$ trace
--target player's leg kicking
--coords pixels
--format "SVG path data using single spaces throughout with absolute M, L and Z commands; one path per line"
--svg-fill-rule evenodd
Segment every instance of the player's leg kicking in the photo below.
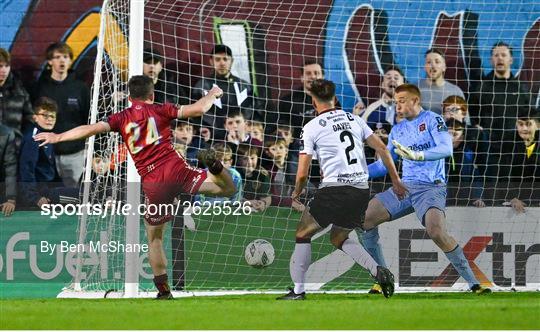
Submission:
M 191 168 L 181 159 L 162 165 L 160 169 L 148 174 L 143 183 L 143 189 L 147 198 L 147 203 L 158 204 L 169 204 L 173 202 L 174 197 L 181 192 L 196 193 L 201 193 L 209 195 L 228 197 L 234 194 L 235 188 L 230 174 L 216 158 L 213 150 L 205 150 L 203 154 L 203 161 L 208 167 L 208 173 L 199 169 Z M 154 283 L 159 292 L 156 299 L 173 299 L 168 283 L 167 268 L 167 262 L 163 247 L 163 236 L 166 223 L 172 219 L 172 215 L 157 215 L 145 215 L 146 227 L 149 249 L 149 260 L 154 276 Z
M 424 215 L 426 230 L 430 237 L 435 243 L 445 254 L 454 267 L 458 272 L 460 276 L 464 278 L 468 282 L 470 289 L 473 293 L 482 294 L 492 293 L 490 289 L 482 287 L 476 278 L 465 256 L 462 248 L 452 236 L 446 231 L 444 212 L 435 207 L 431 207 Z
M 472 292 L 479 294 L 484 294 L 492 292 L 489 288 L 482 287 L 474 275 L 467 260 L 464 255 L 462 248 L 458 245 L 457 241 L 446 231 L 444 213 L 445 199 L 445 195 L 442 195 L 440 200 L 433 201 L 425 200 L 421 196 L 417 198 L 414 208 L 418 217 L 422 220 L 428 234 L 435 243 L 445 254 L 458 273 L 462 277 L 467 281 Z M 369 203 L 363 227 L 365 231 L 364 236 L 364 244 L 369 253 L 374 257 L 377 262 L 384 261 L 380 247 L 377 226 L 385 222 L 396 219 L 413 212 L 412 208 L 412 204 L 410 196 L 400 202 L 395 195 L 392 195 L 391 189 L 377 195 Z M 420 194 L 429 197 L 437 197 L 437 194 L 429 190 L 423 190 Z M 442 192 L 445 188 L 440 187 L 434 189 Z M 414 195 L 413 190 L 410 195 Z
M 235 191 L 234 183 L 230 174 L 224 167 L 219 159 L 216 158 L 215 150 L 208 149 L 200 152 L 198 156 L 200 159 L 208 169 L 207 177 L 198 190 L 198 193 L 213 196 L 229 197 L 233 195 Z
M 311 237 L 322 229 L 309 212 L 309 208 L 306 208 L 297 227 L 296 236 L 296 244 L 291 258 L 290 269 L 291 277 L 294 283 L 294 288 L 287 294 L 278 298 L 280 300 L 303 300 L 305 297 L 305 275 L 311 263 Z M 358 264 L 369 271 L 383 287 L 386 298 L 393 294 L 394 288 L 394 279 L 390 271 L 383 267 L 379 266 L 360 244 L 348 238 L 348 234 L 353 230 L 339 227 L 333 226 L 331 232 L 331 241 L 335 247 L 341 250 L 351 257 Z
M 394 289 L 394 278 L 391 272 L 384 266 L 380 264 L 371 256 L 361 244 L 349 238 L 349 233 L 353 230 L 349 229 L 343 228 L 334 225 L 331 230 L 330 238 L 333 245 L 351 257 L 356 263 L 365 268 L 374 276 L 381 291 L 385 297 L 389 297 L 393 295 Z

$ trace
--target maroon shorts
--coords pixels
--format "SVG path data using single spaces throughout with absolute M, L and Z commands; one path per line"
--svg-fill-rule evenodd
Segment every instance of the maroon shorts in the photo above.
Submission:
M 178 157 L 170 159 L 157 167 L 142 178 L 142 186 L 145 196 L 145 203 L 147 211 L 144 217 L 147 222 L 152 225 L 159 225 L 168 222 L 174 216 L 170 213 L 170 209 L 163 206 L 166 204 L 173 204 L 174 198 L 183 193 L 195 194 L 208 176 L 205 170 L 190 166 L 183 158 Z

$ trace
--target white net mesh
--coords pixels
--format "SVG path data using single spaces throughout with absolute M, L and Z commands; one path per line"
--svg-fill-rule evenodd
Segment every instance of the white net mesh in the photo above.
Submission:
M 355 1 L 196 1 L 145 1 L 145 61 L 154 65 L 149 75 L 157 75 L 156 102 L 190 103 L 206 93 L 215 83 L 225 89 L 225 95 L 203 119 L 172 125 L 177 131 L 176 148 L 195 166 L 197 151 L 203 147 L 228 142 L 239 183 L 237 199 L 256 201 L 264 211 L 245 216 L 194 216 L 176 219 L 166 241 L 174 286 L 186 289 L 283 289 L 290 284 L 289 260 L 294 244 L 294 232 L 299 216 L 288 197 L 294 184 L 300 127 L 314 117 L 310 99 L 302 85 L 320 73 L 337 84 L 337 97 L 342 109 L 360 114 L 383 138 L 397 120 L 390 90 L 400 82 L 421 82 L 424 105 L 446 117 L 461 120 L 448 123 L 456 139 L 454 157 L 447 160 L 449 179 L 449 206 L 471 206 L 481 200 L 487 207 L 452 208 L 447 212 L 449 229 L 466 250 L 467 258 L 477 261 L 481 281 L 506 286 L 540 283 L 537 241 L 540 221 L 538 193 L 534 181 L 539 174 L 538 143 L 531 149 L 531 142 L 538 142 L 538 131 L 517 132 L 516 122 L 533 127 L 539 89 L 539 4 L 533 1 L 504 2 L 372 1 L 366 4 Z M 403 287 L 451 286 L 458 280 L 442 254 L 426 236 L 420 224 L 413 217 L 381 228 L 380 233 L 386 261 Z M 103 59 L 98 59 L 99 79 L 96 122 L 127 107 L 129 1 L 112 0 L 101 10 L 106 19 Z M 118 134 L 97 136 L 93 145 L 94 166 L 91 177 L 88 202 L 99 205 L 112 200 L 123 201 L 130 186 L 126 182 L 126 151 Z M 313 241 L 313 256 L 308 281 L 313 289 L 362 289 L 372 285 L 369 276 L 340 251 L 335 251 L 325 235 Z M 85 290 L 123 289 L 124 255 L 109 253 L 91 268 L 83 266 Z M 125 224 L 122 217 L 84 217 L 83 241 L 124 240 Z M 275 262 L 263 269 L 254 269 L 243 260 L 247 243 L 259 238 L 269 241 L 275 249 Z M 226 44 L 233 52 L 232 78 L 218 78 L 219 59 L 210 55 L 215 44 Z M 492 61 L 492 45 L 501 40 L 513 48 L 513 63 Z M 500 207 L 516 197 L 532 208 L 524 215 L 509 215 L 510 208 Z M 510 66 L 513 79 L 491 79 L 492 67 Z M 141 270 L 142 289 L 149 285 L 150 271 L 145 258 Z M 385 179 L 375 179 L 371 185 L 374 193 L 389 187 Z M 503 252 L 513 252 L 512 267 L 503 264 Z M 437 53 L 424 54 L 432 47 L 444 54 L 445 68 L 441 64 Z M 509 251 L 499 242 L 501 235 L 515 245 Z M 320 179 L 314 166 L 310 188 L 315 188 Z M 248 160 L 253 153 L 260 161 L 253 167 Z M 235 123 L 239 111 L 247 125 Z M 367 151 L 368 163 L 376 158 L 374 151 Z M 436 78 L 442 71 L 446 83 Z

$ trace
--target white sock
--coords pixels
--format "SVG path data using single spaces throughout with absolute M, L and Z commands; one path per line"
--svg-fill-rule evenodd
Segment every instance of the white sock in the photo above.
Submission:
M 350 239 L 346 239 L 342 245 L 342 251 L 349 255 L 353 260 L 361 266 L 368 270 L 375 277 L 377 273 L 377 267 L 378 265 L 374 259 L 369 254 L 362 245 Z
M 291 277 L 294 283 L 294 293 L 299 294 L 305 292 L 305 275 L 309 267 L 311 260 L 311 243 L 296 243 L 294 251 L 291 258 L 290 265 L 290 271 Z

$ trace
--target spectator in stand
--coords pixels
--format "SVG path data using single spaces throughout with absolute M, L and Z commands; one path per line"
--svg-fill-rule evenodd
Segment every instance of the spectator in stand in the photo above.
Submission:
M 247 121 L 246 132 L 254 139 L 256 139 L 261 142 L 264 142 L 264 132 L 265 134 L 263 123 L 262 123 L 258 121 Z
M 460 122 L 464 125 L 464 139 L 468 147 L 474 151 L 475 157 L 474 164 L 479 167 L 479 171 L 483 176 L 485 173 L 489 141 L 488 143 L 486 135 L 481 127 L 477 126 L 473 126 L 467 123 L 470 119 L 468 111 L 468 105 L 464 98 L 457 96 L 448 96 L 442 103 L 444 121 L 448 121 L 454 119 Z
M 201 202 L 234 202 L 241 201 L 243 196 L 243 189 L 242 178 L 240 174 L 233 166 L 233 153 L 230 147 L 225 143 L 213 143 L 212 148 L 216 154 L 216 159 L 221 161 L 224 168 L 230 172 L 235 189 L 235 191 L 233 195 L 229 197 L 207 197 L 202 194 L 198 194 L 194 199 Z M 200 162 L 201 165 L 205 163 Z
M 311 93 L 310 91 L 312 82 L 317 79 L 324 79 L 324 73 L 321 64 L 314 60 L 308 60 L 304 62 L 301 74 L 302 89 L 296 90 L 280 99 L 278 105 L 278 114 L 274 115 L 267 123 L 285 123 L 290 124 L 294 131 L 292 136 L 299 138 L 302 127 L 308 122 L 316 116 L 312 101 Z M 274 131 L 274 128 L 270 128 L 270 132 Z M 339 102 L 335 105 L 340 108 Z
M 253 138 L 250 134 L 246 129 L 246 121 L 242 113 L 238 110 L 232 110 L 227 114 L 225 122 L 225 126 L 226 134 L 225 141 L 230 144 L 235 145 L 235 151 L 239 144 L 245 144 L 262 147 L 262 143 L 260 140 Z
M 208 147 L 204 140 L 194 135 L 194 126 L 187 121 L 174 120 L 171 124 L 171 128 L 173 132 L 173 142 L 175 150 L 181 153 L 184 158 L 190 165 L 198 167 L 198 161 L 197 156 L 198 152 L 207 148 Z
M 288 150 L 286 158 L 286 168 L 285 172 L 286 176 L 286 182 L 289 183 L 294 184 L 295 182 L 298 164 L 299 153 L 301 149 L 301 142 L 298 138 L 294 138 L 292 128 L 288 124 L 280 123 L 277 126 L 276 131 L 271 135 L 272 139 L 283 139 L 285 142 Z M 320 181 L 320 168 L 318 162 L 312 165 L 310 176 L 310 185 L 308 188 L 312 189 L 314 188 L 312 184 L 314 181 L 317 185 Z
M 224 141 L 231 149 L 233 153 L 233 163 L 243 178 L 245 175 L 245 169 L 247 165 L 247 156 L 238 155 L 238 149 L 239 145 L 243 144 L 262 147 L 262 142 L 250 136 L 246 129 L 246 121 L 242 113 L 237 110 L 232 110 L 227 116 L 225 122 L 225 139 L 216 138 L 213 142 L 220 142 Z
M 28 93 L 19 79 L 15 77 L 11 70 L 11 55 L 4 49 L 0 47 L 0 123 L 13 129 L 16 137 L 15 143 L 17 146 L 17 153 L 22 136 L 22 133 L 26 126 L 30 125 L 32 121 L 32 107 Z
M 270 191 L 271 185 L 270 173 L 260 166 L 260 157 L 262 153 L 262 149 L 256 146 L 240 145 L 238 154 L 247 155 L 247 160 L 245 174 L 244 195 L 244 199 L 250 202 L 253 209 L 258 212 L 262 212 L 270 205 L 272 200 Z
M 489 169 L 488 180 L 494 181 L 501 174 L 497 166 L 502 164 L 504 142 L 513 142 L 517 119 L 528 114 L 531 107 L 531 101 L 530 94 L 524 84 L 517 79 L 511 72 L 511 66 L 513 62 L 513 52 L 511 47 L 503 42 L 498 42 L 491 48 L 491 63 L 494 70 L 486 76 L 474 87 L 469 99 L 469 110 L 472 122 L 481 126 L 485 131 L 490 142 L 489 151 Z
M 272 206 L 290 206 L 294 209 L 300 212 L 304 210 L 304 205 L 298 203 L 290 198 L 293 187 L 293 183 L 287 181 L 286 172 L 287 162 L 286 158 L 288 153 L 288 149 L 286 141 L 279 137 L 278 139 L 266 141 L 265 146 L 267 155 L 271 158 L 273 163 L 270 169 L 271 179 Z
M 394 91 L 396 87 L 404 83 L 404 77 L 402 72 L 399 67 L 394 66 L 390 66 L 385 69 L 383 79 L 381 83 L 381 88 L 382 94 L 380 99 L 370 104 L 362 113 L 354 112 L 355 114 L 357 113 L 380 138 L 387 141 L 388 136 L 392 126 L 398 122 L 397 119 L 398 114 L 395 110 Z M 378 159 L 374 150 L 368 147 L 365 150 L 367 162 L 373 162 Z
M 394 66 L 390 66 L 385 69 L 383 78 L 381 85 L 382 95 L 380 99 L 369 105 L 361 115 L 362 119 L 368 124 L 372 130 L 383 128 L 388 129 L 387 125 L 392 126 L 396 123 L 396 116 L 394 96 L 394 91 L 396 87 L 404 83 L 404 78 L 403 74 L 399 68 Z
M 388 123 L 382 123 L 380 122 L 375 125 L 375 130 L 374 128 L 373 133 L 379 137 L 383 142 L 386 146 L 388 143 L 388 137 L 392 126 Z M 365 154 L 366 160 L 368 164 L 376 161 L 381 158 L 380 157 L 378 153 L 370 147 L 366 146 L 365 150 Z
M 539 206 L 540 196 L 540 157 L 539 122 L 537 113 L 533 111 L 530 115 L 523 116 L 518 119 L 516 123 L 515 139 L 513 143 L 506 143 L 507 149 L 504 150 L 512 152 L 505 154 L 504 164 L 509 166 L 509 170 L 506 174 L 510 174 L 509 194 L 512 199 L 510 201 L 511 206 L 518 212 L 524 212 L 526 206 L 531 205 Z
M 57 105 L 55 101 L 47 97 L 40 97 L 35 103 L 33 119 L 35 124 L 26 130 L 23 137 L 19 162 L 19 180 L 20 184 L 19 199 L 24 206 L 31 207 L 40 207 L 44 204 L 55 203 L 73 203 L 78 202 L 78 188 L 66 187 L 63 183 L 57 171 L 56 166 L 55 152 L 52 145 L 48 144 L 40 146 L 39 142 L 34 141 L 34 136 L 41 132 L 51 132 L 55 126 L 57 115 Z
M 1 212 L 5 217 L 10 216 L 15 209 L 16 205 L 17 169 L 17 154 L 15 140 L 15 133 L 13 129 L 7 126 L 0 124 L 0 203 Z
M 189 99 L 187 94 L 176 78 L 171 75 L 166 75 L 166 70 L 164 70 L 164 59 L 160 53 L 150 48 L 146 48 L 144 51 L 143 60 L 143 75 L 150 77 L 153 80 L 155 89 L 154 92 L 154 103 L 162 104 L 166 102 L 174 104 L 186 105 L 189 104 Z
M 422 98 L 422 107 L 438 114 L 442 114 L 442 110 L 441 106 L 444 100 L 449 96 L 455 95 L 464 98 L 464 95 L 461 89 L 457 86 L 445 80 L 444 76 L 446 71 L 446 64 L 444 55 L 441 50 L 433 49 L 429 49 L 425 54 L 425 63 L 424 68 L 428 78 L 419 81 L 418 86 L 421 92 Z
M 452 119 L 454 119 L 469 126 L 471 125 L 467 123 L 467 118 L 471 118 L 469 116 L 467 103 L 463 97 L 455 95 L 446 97 L 443 101 L 442 104 L 443 113 L 442 114 L 445 121 Z
M 55 101 L 58 106 L 57 120 L 53 131 L 57 134 L 88 123 L 88 119 L 90 104 L 89 90 L 85 83 L 75 78 L 75 74 L 70 69 L 73 59 L 73 52 L 70 46 L 64 43 L 53 43 L 47 48 L 46 55 L 49 69 L 44 72 L 34 87 L 31 98 L 34 102 L 40 97 L 47 97 Z M 83 173 L 85 157 L 85 140 L 59 143 L 54 146 L 56 158 L 56 167 L 61 178 L 67 187 L 73 187 L 77 185 Z
M 211 143 L 213 138 L 212 135 L 212 129 L 208 127 L 204 126 L 200 126 L 199 128 L 198 126 L 198 135 L 197 135 L 205 144 L 209 144 Z
M 465 124 L 455 119 L 451 119 L 446 121 L 449 132 L 452 137 L 453 151 L 453 155 L 446 159 L 446 169 L 448 173 L 447 180 L 448 184 L 447 205 L 468 205 L 470 200 L 475 207 L 485 207 L 485 203 L 482 199 L 483 189 L 483 179 L 479 167 L 475 164 L 476 160 L 476 145 L 472 142 L 467 141 L 465 130 Z
M 214 70 L 211 76 L 203 78 L 196 83 L 192 89 L 191 94 L 191 99 L 198 100 L 203 96 L 215 85 L 219 86 L 224 92 L 223 96 L 215 101 L 211 110 L 206 113 L 202 119 L 203 125 L 213 129 L 218 132 L 212 134 L 216 137 L 223 137 L 223 133 L 219 132 L 224 126 L 225 118 L 230 112 L 237 111 L 241 112 L 246 120 L 264 120 L 265 116 L 264 106 L 254 97 L 252 87 L 250 83 L 233 75 L 231 71 L 233 60 L 234 62 L 232 51 L 227 45 L 215 45 L 210 54 L 209 62 Z

